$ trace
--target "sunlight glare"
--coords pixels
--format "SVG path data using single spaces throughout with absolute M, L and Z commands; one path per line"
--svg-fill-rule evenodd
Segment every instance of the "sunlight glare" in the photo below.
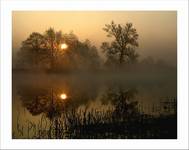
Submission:
M 61 45 L 61 49 L 67 49 L 68 47 L 69 46 L 65 43 L 64 43 L 62 44 Z
M 66 99 L 67 97 L 68 96 L 64 93 L 60 95 L 61 100 L 62 99 Z

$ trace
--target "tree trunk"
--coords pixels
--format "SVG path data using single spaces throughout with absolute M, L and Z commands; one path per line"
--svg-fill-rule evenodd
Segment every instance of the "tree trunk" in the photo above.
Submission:
M 121 67 L 123 63 L 123 56 L 124 58 L 123 52 L 123 48 L 120 52 L 119 61 Z
M 55 69 L 54 68 L 54 50 L 53 41 L 51 41 L 51 70 Z

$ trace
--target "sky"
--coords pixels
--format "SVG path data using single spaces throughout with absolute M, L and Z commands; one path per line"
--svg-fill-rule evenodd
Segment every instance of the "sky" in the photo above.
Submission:
M 32 32 L 37 32 L 44 33 L 49 27 L 53 27 L 57 31 L 62 30 L 63 33 L 68 33 L 72 31 L 81 41 L 88 39 L 92 42 L 93 45 L 97 46 L 100 53 L 101 53 L 100 46 L 102 42 L 111 40 L 106 36 L 106 32 L 101 29 L 106 25 L 104 24 L 109 24 L 112 20 L 118 24 L 123 24 L 130 22 L 134 25 L 139 35 L 139 47 L 136 49 L 139 54 L 141 59 L 150 56 L 156 60 L 161 59 L 165 60 L 168 64 L 176 65 L 177 53 L 177 15 L 176 11 L 14 11 L 12 15 L 12 21 L 13 53 L 21 47 L 21 42 L 25 40 Z

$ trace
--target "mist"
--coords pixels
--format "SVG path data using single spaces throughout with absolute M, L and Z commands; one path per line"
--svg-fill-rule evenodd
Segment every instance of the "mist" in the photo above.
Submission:
M 45 12 L 13 11 L 13 18 L 12 76 L 12 86 L 13 138 L 36 138 L 61 139 L 84 138 L 89 139 L 114 138 L 118 139 L 122 138 L 127 139 L 154 138 L 159 139 L 168 138 L 173 139 L 177 138 L 177 40 L 176 19 L 177 15 L 175 11 L 157 12 L 153 11 L 143 12 L 117 12 L 102 11 L 96 12 L 72 12 L 68 11 L 56 12 Z
M 84 41 L 88 38 L 98 49 L 99 54 L 104 58 L 102 51 L 100 48 L 102 41 L 112 40 L 107 38 L 105 34 L 102 29 L 105 26 L 103 25 L 108 23 L 112 20 L 121 24 L 125 24 L 127 22 L 132 22 L 137 30 L 139 37 L 139 42 L 140 46 L 137 50 L 140 56 L 139 60 L 149 56 L 151 56 L 156 60 L 161 59 L 173 66 L 176 66 L 177 50 L 177 15 L 176 11 L 92 11 L 88 12 L 82 11 L 62 11 L 58 12 L 48 11 L 14 11 L 12 19 L 13 29 L 13 51 L 19 50 L 21 46 L 21 43 L 31 32 L 36 31 L 42 34 L 46 28 L 52 27 L 58 31 L 60 30 L 64 33 L 68 33 L 72 32 L 77 35 L 80 41 Z

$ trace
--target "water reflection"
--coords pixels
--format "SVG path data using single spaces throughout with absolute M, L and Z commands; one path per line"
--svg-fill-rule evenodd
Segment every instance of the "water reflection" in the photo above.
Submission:
M 160 108 L 155 110 L 160 115 L 155 115 L 143 106 L 144 101 L 140 102 L 142 98 L 141 93 L 141 89 L 135 85 L 129 86 L 127 81 L 115 82 L 115 80 L 106 82 L 99 79 L 95 81 L 92 80 L 88 81 L 76 78 L 69 79 L 61 77 L 62 79 L 57 80 L 51 79 L 49 80 L 45 79 L 44 82 L 40 80 L 24 80 L 21 82 L 14 80 L 13 89 L 13 102 L 15 103 L 13 106 L 13 118 L 17 118 L 17 120 L 13 120 L 13 127 L 14 133 L 13 137 L 20 138 L 176 138 L 176 111 L 171 111 L 164 115 Z M 24 108 L 29 114 L 24 114 L 17 115 L 17 110 Z M 153 103 L 148 103 L 150 109 L 156 107 Z M 165 102 L 162 108 L 172 108 L 164 105 L 170 103 Z M 20 101 L 22 105 L 21 107 L 16 105 Z M 34 116 L 37 121 L 33 122 Z M 27 122 L 22 121 L 27 118 Z M 157 95 L 158 98 L 163 95 Z M 19 115 L 23 120 L 19 119 Z M 163 126 L 162 124 L 167 124 Z
M 45 88 L 32 88 L 29 86 L 19 87 L 18 93 L 22 102 L 23 106 L 34 116 L 38 115 L 42 113 L 46 114 L 47 117 L 51 119 L 52 118 L 56 116 L 60 116 L 61 114 L 65 109 L 65 107 L 69 107 L 69 104 L 70 106 L 72 100 L 71 96 L 69 97 L 68 98 L 66 94 L 61 94 L 59 91 L 53 88 L 49 89 Z

